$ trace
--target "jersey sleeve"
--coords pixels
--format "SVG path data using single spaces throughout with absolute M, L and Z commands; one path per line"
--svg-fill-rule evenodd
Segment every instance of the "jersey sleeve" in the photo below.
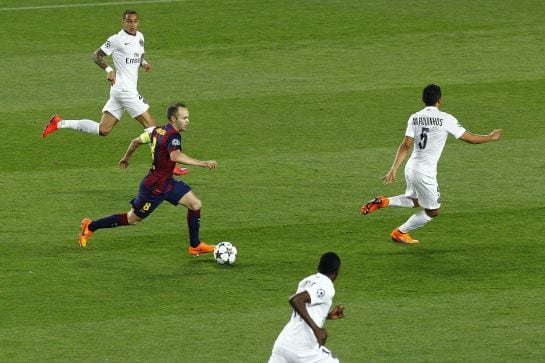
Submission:
M 326 303 L 332 299 L 334 294 L 334 290 L 322 284 L 313 284 L 305 288 L 308 293 L 311 299 L 310 305 L 315 305 L 323 303 Z
M 407 122 L 407 128 L 406 126 L 405 136 L 406 136 L 410 137 L 414 139 L 415 137 L 414 128 L 412 124 L 412 121 L 413 115 L 411 115 Z
M 181 143 L 181 135 L 178 133 L 172 133 L 169 138 L 168 140 L 167 147 L 168 153 L 172 153 L 170 152 L 177 150 L 182 150 Z
M 446 131 L 457 139 L 461 137 L 464 133 L 466 130 L 459 122 L 454 116 L 450 115 L 450 117 L 446 120 L 445 127 Z
M 116 33 L 115 35 L 110 36 L 102 45 L 100 48 L 106 55 L 110 56 L 119 46 L 119 41 Z

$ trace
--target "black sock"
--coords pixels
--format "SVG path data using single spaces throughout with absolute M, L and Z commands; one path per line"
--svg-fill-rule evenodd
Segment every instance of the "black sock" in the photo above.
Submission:
M 96 230 L 104 228 L 112 228 L 120 226 L 128 225 L 127 212 L 123 214 L 116 214 L 93 221 L 89 226 L 89 230 L 93 232 Z
M 188 210 L 187 216 L 188 230 L 189 228 L 190 243 L 191 247 L 196 247 L 200 242 L 199 236 L 200 218 L 200 210 Z

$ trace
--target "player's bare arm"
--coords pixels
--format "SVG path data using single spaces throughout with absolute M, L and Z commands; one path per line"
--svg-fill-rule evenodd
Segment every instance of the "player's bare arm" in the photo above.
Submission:
M 495 129 L 487 135 L 474 134 L 468 131 L 465 131 L 460 138 L 462 140 L 468 143 L 473 144 L 479 144 L 486 143 L 492 141 L 496 141 L 500 140 L 503 134 L 503 129 Z
M 383 184 L 389 184 L 395 181 L 396 177 L 397 171 L 401 165 L 407 157 L 413 145 L 414 141 L 413 137 L 405 136 L 398 148 L 395 158 L 391 167 L 387 174 L 383 178 Z
M 217 162 L 214 160 L 203 161 L 195 159 L 187 155 L 179 150 L 175 150 L 170 153 L 170 157 L 172 161 L 183 164 L 202 167 L 210 169 L 215 169 L 217 166 Z
M 336 306 L 328 313 L 327 320 L 333 320 L 340 319 L 345 317 L 344 312 L 344 306 L 341 304 L 340 304 Z
M 307 323 L 314 333 L 317 339 L 320 346 L 325 345 L 327 338 L 328 334 L 325 329 L 319 327 L 313 320 L 310 316 L 306 307 L 306 303 L 310 303 L 311 301 L 309 293 L 307 291 L 303 291 L 294 295 L 288 300 L 290 304 L 297 314 L 299 314 L 303 320 Z
M 152 68 L 151 64 L 145 59 L 145 54 L 143 54 L 141 58 L 141 61 L 140 66 L 143 67 L 146 72 L 151 72 Z
M 138 138 L 133 139 L 129 145 L 127 149 L 127 150 L 118 164 L 119 164 L 120 168 L 124 169 L 128 167 L 130 158 L 134 152 L 139 146 L 143 144 L 139 136 Z
M 99 48 L 91 55 L 93 60 L 101 69 L 105 70 L 109 67 L 105 62 L 104 57 L 107 55 L 101 50 L 103 49 Z M 108 72 L 107 77 L 108 80 L 112 85 L 115 84 L 115 79 L 116 77 L 115 72 L 112 68 L 112 70 Z
M 104 58 L 107 55 L 101 50 L 103 49 L 99 48 L 92 54 L 92 58 L 95 63 L 102 69 L 104 70 L 109 66 L 105 63 Z

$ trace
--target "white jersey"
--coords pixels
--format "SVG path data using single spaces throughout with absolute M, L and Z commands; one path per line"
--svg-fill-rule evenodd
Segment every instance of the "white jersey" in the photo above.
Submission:
M 414 114 L 409 118 L 405 135 L 414 139 L 414 144 L 413 151 L 406 165 L 406 169 L 410 169 L 429 176 L 436 177 L 437 171 L 437 164 L 444 148 L 448 134 L 452 135 L 457 139 L 461 137 L 466 130 L 459 123 L 455 117 L 445 112 L 440 111 L 437 107 L 432 106 L 428 106 Z
M 133 36 L 122 29 L 120 32 L 109 37 L 105 43 L 101 46 L 101 50 L 107 55 L 111 55 L 113 59 L 116 71 L 116 80 L 113 88 L 120 90 L 133 91 L 137 89 L 138 73 L 144 51 L 144 37 L 142 33 L 138 32 Z
M 305 305 L 311 318 L 319 327 L 323 327 L 329 312 L 335 292 L 333 282 L 325 275 L 318 273 L 307 277 L 299 282 L 297 293 L 308 291 L 311 301 Z M 290 320 L 285 326 L 279 335 L 275 343 L 275 346 L 297 351 L 306 350 L 317 349 L 319 346 L 317 339 L 309 325 L 293 310 Z

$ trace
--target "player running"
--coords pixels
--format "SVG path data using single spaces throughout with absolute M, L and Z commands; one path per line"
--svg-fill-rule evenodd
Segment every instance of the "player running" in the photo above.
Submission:
M 430 84 L 423 89 L 422 99 L 426 107 L 420 111 L 410 116 L 403 140 L 398 148 L 394 161 L 389 171 L 383 178 L 384 184 L 389 184 L 395 181 L 397 170 L 407 157 L 410 149 L 414 146 L 412 153 L 405 167 L 406 190 L 405 194 L 392 197 L 379 196 L 360 207 L 362 214 L 367 215 L 381 208 L 385 208 L 389 206 L 412 208 L 424 207 L 424 209 L 414 214 L 403 224 L 391 232 L 391 238 L 396 242 L 408 244 L 420 243 L 410 236 L 409 232 L 424 225 L 439 215 L 441 205 L 439 188 L 437 180 L 437 165 L 448 135 L 452 135 L 456 138 L 471 144 L 480 144 L 500 140 L 504 131 L 500 129 L 495 129 L 487 135 L 474 134 L 463 128 L 455 117 L 439 110 L 441 103 L 441 90 L 438 85 Z
M 191 187 L 183 182 L 173 178 L 172 171 L 177 163 L 215 169 L 218 163 L 214 160 L 202 161 L 194 159 L 182 152 L 182 139 L 181 135 L 189 126 L 189 113 L 187 107 L 180 102 L 167 109 L 168 124 L 145 132 L 138 137 L 132 140 L 125 154 L 119 162 L 120 168 L 127 168 L 132 155 L 139 146 L 151 143 L 153 162 L 151 169 L 141 182 L 138 196 L 131 201 L 132 207 L 127 213 L 111 215 L 94 221 L 86 218 L 82 221 L 79 241 L 80 247 L 86 247 L 88 240 L 96 230 L 104 228 L 111 228 L 128 225 L 135 225 L 148 216 L 165 200 L 176 206 L 180 204 L 188 208 L 187 221 L 189 232 L 190 245 L 188 250 L 191 255 L 196 256 L 200 254 L 213 252 L 214 246 L 201 242 L 199 237 L 200 217 L 202 203 L 191 190 Z
M 93 53 L 92 57 L 94 62 L 107 73 L 107 79 L 110 83 L 110 97 L 102 110 L 102 117 L 99 123 L 89 119 L 69 120 L 64 120 L 58 115 L 53 115 L 42 134 L 43 139 L 56 130 L 65 128 L 100 136 L 107 136 L 121 118 L 125 110 L 145 128 L 153 127 L 157 123 L 148 111 L 149 105 L 145 98 L 139 94 L 137 87 L 139 68 L 143 68 L 147 72 L 151 72 L 152 66 L 145 58 L 144 35 L 138 31 L 139 21 L 139 14 L 133 10 L 126 10 L 123 15 L 122 28 L 118 33 L 109 37 L 104 44 Z M 115 70 L 104 61 L 104 56 L 111 56 L 114 62 Z M 187 173 L 188 169 L 175 168 L 175 175 L 183 175 Z
M 293 309 L 290 320 L 285 326 L 275 341 L 268 363 L 307 362 L 338 363 L 339 361 L 333 353 L 324 346 L 328 335 L 327 331 L 323 327 L 326 320 L 336 320 L 344 317 L 344 305 L 338 305 L 330 310 L 335 293 L 334 282 L 338 276 L 341 262 L 339 256 L 333 252 L 327 252 L 321 256 L 318 267 L 318 273 L 309 276 L 300 281 L 296 293 L 288 300 Z

